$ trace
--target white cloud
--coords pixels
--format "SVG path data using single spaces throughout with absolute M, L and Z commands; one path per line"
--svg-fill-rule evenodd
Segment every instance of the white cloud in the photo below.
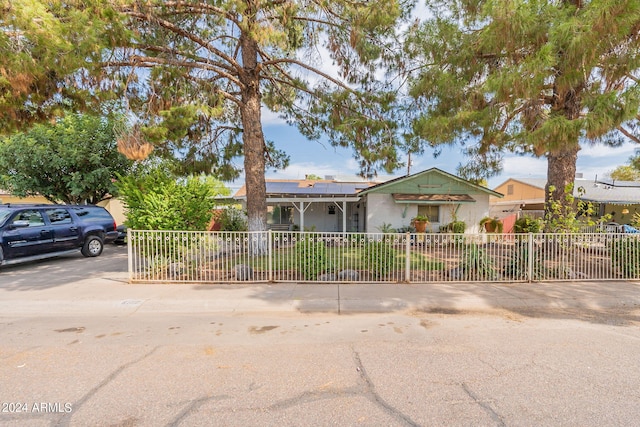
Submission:
M 532 177 L 530 178 L 546 177 L 547 171 L 547 163 L 546 158 L 540 158 L 521 156 L 505 156 L 503 163 L 503 171 L 501 175 L 509 177 Z
M 579 151 L 579 157 L 595 157 L 599 158 L 606 157 L 621 157 L 627 159 L 634 154 L 635 149 L 640 148 L 637 144 L 631 143 L 626 143 L 619 147 L 610 147 L 602 144 L 586 145 Z
M 288 126 L 285 120 L 284 120 L 276 113 L 271 111 L 267 108 L 264 105 L 261 110 L 261 123 L 263 126 L 268 125 L 283 125 Z

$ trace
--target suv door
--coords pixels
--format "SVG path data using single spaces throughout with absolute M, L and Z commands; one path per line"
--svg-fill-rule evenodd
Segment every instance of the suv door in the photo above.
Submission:
M 79 225 L 75 223 L 69 212 L 66 208 L 58 207 L 59 208 L 46 209 L 44 210 L 45 214 L 48 219 L 53 231 L 53 251 L 61 251 L 74 249 L 79 247 L 81 242 L 80 235 L 80 229 Z
M 6 259 L 10 259 L 47 253 L 53 250 L 53 233 L 51 227 L 46 224 L 44 219 L 40 210 L 36 209 L 26 209 L 17 212 L 8 222 L 3 233 L 3 239 L 6 246 L 4 257 Z

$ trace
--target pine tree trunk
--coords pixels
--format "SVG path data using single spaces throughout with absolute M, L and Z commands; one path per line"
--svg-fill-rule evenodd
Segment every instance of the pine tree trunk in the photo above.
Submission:
M 240 106 L 243 128 L 244 165 L 247 202 L 248 231 L 266 231 L 266 216 L 267 212 L 265 174 L 265 145 L 261 119 L 261 104 L 260 81 L 257 59 L 257 43 L 249 37 L 241 36 L 243 67 L 241 79 L 243 85 L 242 92 L 242 105 Z
M 573 208 L 565 196 L 568 189 L 573 194 L 573 185 L 569 186 L 575 182 L 576 166 L 579 148 L 579 132 L 572 132 L 566 129 L 566 134 L 562 135 L 562 140 L 555 144 L 558 148 L 552 148 L 547 155 L 548 166 L 547 177 L 547 183 L 545 189 L 545 218 L 553 220 L 564 214 Z M 581 93 L 584 87 L 582 82 L 569 89 L 562 90 L 555 86 L 554 91 L 555 102 L 551 110 L 562 115 L 569 121 L 578 120 L 580 116 L 581 102 Z M 552 209 L 552 203 L 555 203 L 559 209 Z
M 554 218 L 558 212 L 550 209 L 552 202 L 557 202 L 562 208 L 562 212 L 566 211 L 567 202 L 565 199 L 565 190 L 569 184 L 573 184 L 575 180 L 577 156 L 580 148 L 577 143 L 574 146 L 564 147 L 548 154 L 547 159 L 548 163 L 547 180 L 545 191 L 545 213 L 547 218 Z M 553 191 L 550 191 L 550 187 L 553 187 Z

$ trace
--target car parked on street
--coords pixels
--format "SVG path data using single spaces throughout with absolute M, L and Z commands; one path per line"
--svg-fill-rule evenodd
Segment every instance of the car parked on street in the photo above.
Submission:
M 105 243 L 113 242 L 118 236 L 115 220 L 107 210 L 98 206 L 88 205 L 0 204 L 0 265 L 36 260 L 80 251 L 85 257 L 95 257 L 101 255 Z

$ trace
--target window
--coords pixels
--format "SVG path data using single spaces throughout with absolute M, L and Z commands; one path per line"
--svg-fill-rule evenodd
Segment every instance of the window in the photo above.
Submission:
M 49 209 L 45 211 L 52 225 L 70 224 L 72 221 L 71 217 L 68 211 L 65 209 L 57 208 L 59 209 Z
M 436 223 L 440 222 L 439 219 L 440 206 L 436 205 L 423 205 L 418 207 L 418 215 L 427 216 L 431 223 Z
M 75 214 L 79 217 L 85 222 L 99 222 L 97 223 L 108 221 L 112 222 L 114 220 L 106 209 L 99 207 L 79 207 L 74 210 Z
M 25 210 L 16 215 L 13 221 L 26 221 L 29 223 L 29 227 L 42 226 L 44 225 L 44 220 L 41 214 L 38 210 Z
M 267 219 L 269 224 L 293 224 L 293 207 L 289 206 L 284 206 L 276 205 L 274 206 L 268 206 L 267 209 L 268 215 Z
M 507 195 L 513 195 L 514 193 L 514 185 L 512 184 L 508 184 L 507 187 Z

